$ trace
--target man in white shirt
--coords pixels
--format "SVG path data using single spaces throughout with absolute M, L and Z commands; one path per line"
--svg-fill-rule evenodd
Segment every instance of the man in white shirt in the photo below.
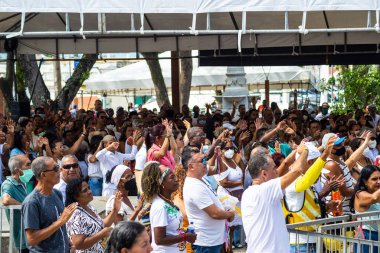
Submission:
M 320 111 L 320 113 L 316 115 L 315 120 L 320 121 L 329 117 L 331 115 L 328 112 L 329 108 L 329 104 L 326 102 L 322 103 L 321 113 Z
M 187 174 L 183 189 L 183 193 L 186 211 L 190 223 L 194 225 L 197 238 L 193 245 L 195 253 L 219 253 L 224 242 L 225 228 L 225 220 L 233 221 L 234 215 L 234 211 L 225 211 L 216 193 L 211 187 L 203 178 L 207 173 L 206 161 L 203 154 L 196 148 L 189 148 L 183 151 L 182 162 Z
M 109 196 L 113 195 L 116 189 L 116 185 L 109 183 L 105 182 L 107 172 L 111 170 L 114 167 L 118 165 L 123 164 L 124 160 L 134 160 L 138 150 L 136 146 L 133 141 L 132 147 L 132 151 L 128 154 L 124 154 L 117 151 L 119 146 L 119 142 L 117 142 L 114 136 L 110 135 L 106 135 L 103 139 L 104 148 L 97 153 L 96 157 L 100 163 L 100 165 L 103 175 L 103 187 L 102 196 Z
M 289 237 L 286 226 L 281 204 L 281 200 L 283 197 L 283 190 L 301 175 L 304 166 L 297 160 L 293 165 L 294 168 L 285 175 L 279 178 L 277 173 L 275 164 L 270 155 L 262 152 L 258 152 L 251 156 L 248 165 L 248 169 L 252 179 L 252 185 L 243 193 L 241 205 L 242 212 L 243 226 L 246 234 L 247 248 L 247 252 L 252 253 L 290 253 L 290 248 Z M 307 156 L 308 151 L 305 147 L 301 154 L 303 156 Z
M 79 165 L 78 160 L 75 155 L 67 155 L 62 158 L 62 159 L 60 167 L 60 180 L 58 184 L 54 185 L 54 189 L 56 189 L 60 191 L 62 195 L 63 199 L 63 203 L 65 206 L 66 198 L 66 193 L 67 183 L 71 180 L 76 179 L 80 177 L 80 169 Z

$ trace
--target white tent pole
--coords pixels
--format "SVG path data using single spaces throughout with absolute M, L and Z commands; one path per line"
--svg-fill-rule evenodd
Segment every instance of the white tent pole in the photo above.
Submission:
M 144 27 L 144 13 L 140 13 L 140 19 L 141 25 L 140 30 L 140 34 L 145 34 Z
M 300 27 L 299 25 L 299 33 L 304 34 L 304 35 L 308 34 L 309 31 L 306 28 L 307 12 L 305 11 L 303 12 L 302 23 Z
M 197 14 L 195 13 L 193 13 L 192 24 L 192 25 L 193 26 L 189 27 L 191 31 L 191 34 L 198 35 L 198 33 L 196 29 L 196 22 Z
M 243 34 L 247 33 L 246 32 L 246 12 L 244 12 L 246 11 L 242 12 L 242 29 L 241 29 Z
M 69 13 L 65 13 L 65 18 L 66 28 L 66 32 L 69 32 L 70 30 L 70 20 Z
M 105 31 L 106 33 L 106 17 L 104 13 L 98 13 L 98 29 L 100 33 L 101 31 L 102 35 Z
M 81 11 L 80 15 L 80 19 L 81 27 L 79 32 L 83 39 L 86 39 L 84 32 L 85 32 L 84 29 L 84 15 Z
M 66 32 L 64 31 L 56 31 L 34 32 L 22 32 L 23 38 L 28 37 L 37 37 L 54 36 L 54 38 L 65 37 L 69 37 L 77 35 L 93 35 L 91 36 L 100 35 L 123 35 L 137 37 L 142 31 L 121 30 L 107 31 L 103 34 L 96 30 L 90 30 L 81 32 L 75 31 Z M 356 32 L 376 32 L 379 30 L 374 27 L 372 28 L 337 28 L 311 29 L 307 29 L 307 33 L 333 33 Z M 145 30 L 142 34 L 153 35 L 170 35 L 174 36 L 189 35 L 193 35 L 190 30 Z M 292 29 L 286 30 L 282 29 L 262 30 L 250 30 L 246 30 L 246 34 L 295 34 L 300 33 L 300 29 Z M 198 35 L 237 35 L 239 32 L 239 30 L 197 30 Z M 0 36 L 7 36 L 13 33 L 10 32 L 1 32 Z
M 135 31 L 135 26 L 134 13 L 131 13 L 131 31 Z
M 371 22 L 372 14 L 371 16 L 371 11 L 368 11 L 367 16 L 367 28 L 368 28 L 372 26 Z
M 211 20 L 210 13 L 207 13 L 206 20 L 206 30 L 210 30 L 211 28 Z
M 10 33 L 9 32 L 6 36 L 7 39 L 23 35 L 23 31 L 25 22 L 25 12 L 22 12 L 21 15 L 21 19 L 20 23 L 21 27 L 20 26 L 20 31 L 15 33 L 14 32 Z
M 377 33 L 380 33 L 380 10 L 377 10 L 376 13 L 376 22 L 375 29 Z
M 289 11 L 285 11 L 285 25 L 284 29 L 287 30 L 289 29 L 288 12 Z

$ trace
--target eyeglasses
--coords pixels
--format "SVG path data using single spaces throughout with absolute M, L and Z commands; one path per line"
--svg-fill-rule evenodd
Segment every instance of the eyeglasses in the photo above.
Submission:
M 55 164 L 53 169 L 47 170 L 42 171 L 45 172 L 52 172 L 50 171 L 58 172 L 60 167 L 59 166 L 58 164 Z
M 203 134 L 198 134 L 194 135 L 194 137 L 198 137 L 205 138 L 206 136 L 206 134 L 202 133 Z
M 74 169 L 79 167 L 79 164 L 78 163 L 75 163 L 71 164 L 63 165 L 62 168 L 66 170 L 69 170 L 70 168 L 74 168 Z
M 86 193 L 91 189 L 88 187 L 84 188 L 86 189 L 81 190 L 81 193 Z

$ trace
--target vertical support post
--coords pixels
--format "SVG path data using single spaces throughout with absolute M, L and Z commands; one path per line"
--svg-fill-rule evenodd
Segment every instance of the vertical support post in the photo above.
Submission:
M 270 103 L 269 88 L 269 82 L 268 77 L 265 81 L 265 98 L 267 107 L 269 107 Z
M 294 109 L 297 109 L 297 104 L 298 92 L 296 88 L 294 91 Z
M 180 112 L 180 98 L 179 79 L 179 55 L 178 51 L 172 51 L 171 54 L 171 67 L 172 87 L 172 104 L 174 111 L 179 112 Z

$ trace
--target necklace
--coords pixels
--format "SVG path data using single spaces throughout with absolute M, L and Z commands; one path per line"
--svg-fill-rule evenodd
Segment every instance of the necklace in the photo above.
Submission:
M 178 212 L 179 210 L 179 209 L 173 202 L 173 201 L 165 197 L 161 194 L 159 192 L 158 196 L 163 200 L 169 204 L 173 207 L 177 209 Z

